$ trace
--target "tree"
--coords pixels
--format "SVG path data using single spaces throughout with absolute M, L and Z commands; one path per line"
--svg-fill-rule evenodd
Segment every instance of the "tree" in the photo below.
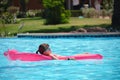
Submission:
M 16 22 L 15 17 L 16 19 L 16 15 L 15 15 L 19 9 L 17 7 L 11 6 L 12 2 L 12 0 L 1 0 L 0 3 L 0 16 L 2 23 L 7 24 L 11 23 L 15 23 Z
M 112 26 L 114 30 L 120 31 L 120 0 L 114 0 L 114 9 L 112 19 Z
M 17 7 L 11 6 L 12 3 L 12 0 L 2 0 L 0 1 L 0 20 L 2 24 L 3 32 L 1 33 L 0 33 L 2 36 L 7 36 L 8 35 L 8 32 L 6 28 L 5 24 L 14 23 L 16 22 L 16 18 L 15 17 L 16 17 L 15 14 L 18 11 L 18 8 Z M 10 6 L 11 6 L 11 7 Z
M 108 10 L 113 9 L 113 4 L 114 0 L 103 0 L 102 7 L 104 9 L 108 11 Z
M 2 36 L 7 36 L 7 33 L 5 25 L 5 19 L 3 19 L 7 16 L 3 14 L 5 14 L 7 10 L 7 9 L 11 4 L 12 0 L 0 0 L 0 19 L 2 23 L 2 28 L 3 26 L 4 33 L 0 33 L 4 35 Z
M 66 10 L 65 9 L 64 4 L 64 0 L 43 0 L 43 4 L 45 9 L 45 13 L 44 11 L 45 15 L 46 23 L 44 24 L 54 24 L 67 23 L 70 16 L 70 12 Z
M 21 17 L 26 17 L 26 4 L 30 1 L 28 0 L 19 0 L 21 7 Z
M 0 0 L 0 17 L 2 13 L 7 11 L 7 9 L 10 5 L 11 7 L 12 0 Z

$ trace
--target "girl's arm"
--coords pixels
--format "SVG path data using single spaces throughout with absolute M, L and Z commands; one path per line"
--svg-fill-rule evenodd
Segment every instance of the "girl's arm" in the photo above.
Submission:
M 54 56 L 56 55 L 50 54 L 51 57 L 56 60 L 59 60 L 58 57 Z

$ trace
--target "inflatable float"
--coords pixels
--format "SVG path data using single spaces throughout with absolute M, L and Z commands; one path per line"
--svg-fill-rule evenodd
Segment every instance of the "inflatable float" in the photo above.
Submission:
M 43 55 L 33 53 L 23 52 L 19 52 L 16 50 L 9 50 L 5 52 L 4 51 L 4 56 L 5 56 L 10 60 L 14 60 L 27 61 L 36 61 L 49 60 L 53 60 L 51 57 Z M 98 54 L 79 54 L 81 55 L 67 56 L 60 56 L 58 57 L 60 61 L 61 60 L 68 60 L 68 58 L 78 60 L 92 59 L 101 59 L 104 57 L 102 55 Z

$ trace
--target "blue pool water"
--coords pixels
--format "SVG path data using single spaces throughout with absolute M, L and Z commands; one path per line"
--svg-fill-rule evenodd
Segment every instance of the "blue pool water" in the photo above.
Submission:
M 119 80 L 120 78 L 120 37 L 110 37 L 108 38 L 53 38 L 55 39 L 49 38 L 44 39 L 38 38 L 0 38 L 0 80 Z M 48 43 L 50 46 L 53 52 L 61 55 L 74 55 L 80 53 L 88 52 L 93 53 L 98 53 L 104 56 L 103 60 L 89 60 L 77 61 L 73 60 L 65 61 L 54 60 L 48 61 L 30 62 L 12 61 L 11 61 L 7 59 L 7 58 L 3 56 L 4 51 L 5 51 L 8 49 L 15 49 L 21 52 L 34 52 L 38 49 L 36 48 L 42 43 Z

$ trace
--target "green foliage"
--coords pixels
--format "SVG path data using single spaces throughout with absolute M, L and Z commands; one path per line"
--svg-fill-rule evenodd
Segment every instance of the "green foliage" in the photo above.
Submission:
M 101 14 L 103 17 L 107 16 L 108 12 L 104 9 L 101 10 Z
M 74 17 L 78 17 L 83 15 L 82 12 L 82 10 L 70 10 L 71 12 L 71 16 Z
M 8 23 L 6 24 L 11 23 L 15 23 L 16 21 L 16 14 L 18 10 L 19 12 L 19 8 L 17 7 L 12 6 L 10 7 L 11 2 L 13 1 L 11 0 L 1 0 L 0 3 L 0 17 L 2 20 L 3 24 Z
M 26 12 L 26 16 L 29 17 L 42 17 L 43 11 L 41 10 L 29 10 Z
M 20 12 L 18 17 L 22 17 L 22 18 L 26 17 L 26 13 L 27 9 L 26 10 L 27 7 L 26 6 L 29 1 L 30 0 L 19 0 L 19 1 L 21 8 L 21 12 Z
M 82 13 L 85 18 L 94 18 L 98 16 L 98 15 L 97 11 L 93 8 L 82 8 Z
M 4 11 L 5 13 L 8 7 L 8 0 L 0 0 L 0 17 L 2 17 L 2 14 Z
M 46 23 L 44 24 L 57 24 L 64 23 L 68 23 L 68 21 L 70 16 L 70 12 L 66 10 L 65 11 L 64 4 L 64 0 L 43 0 L 43 4 L 45 9 L 45 13 L 44 11 L 45 15 Z
M 106 10 L 110 10 L 114 8 L 113 7 L 114 0 L 103 0 L 103 3 L 102 8 Z
M 1 17 L 3 21 L 5 24 L 16 23 L 17 21 L 16 15 L 19 10 L 19 8 L 18 7 L 10 6 L 12 7 L 8 7 L 6 12 L 3 12 Z
M 3 30 L 3 34 L 4 32 L 3 36 L 7 36 L 7 30 L 6 32 L 5 22 L 9 17 L 4 16 L 6 15 L 10 15 L 6 13 L 8 12 L 6 12 L 8 7 L 10 6 L 11 0 L 0 0 L 0 22 L 2 23 L 2 27 L 1 27 Z M 7 22 L 9 22 L 8 20 Z M 1 32 L 0 34 L 1 36 Z
M 70 18 L 70 22 L 68 24 L 64 24 L 50 25 L 44 25 L 43 22 L 44 24 L 44 19 L 43 19 L 39 17 L 34 17 L 30 18 L 19 18 L 21 19 L 20 21 L 20 23 L 19 23 L 13 24 L 5 24 L 4 27 L 2 23 L 0 23 L 1 28 L 0 26 L 0 35 L 4 35 L 5 34 L 9 36 L 17 34 L 20 26 L 21 25 L 19 24 L 23 22 L 25 23 L 24 27 L 19 31 L 22 33 L 26 33 L 28 32 L 33 33 L 31 32 L 35 33 L 39 33 L 46 32 L 44 33 L 53 32 L 51 33 L 56 32 L 67 32 L 74 31 L 79 28 L 84 27 L 85 27 L 87 26 L 85 25 L 89 25 L 86 27 L 93 27 L 97 26 L 96 27 L 100 26 L 98 27 L 106 27 L 106 26 L 111 24 L 111 20 L 110 19 L 106 19 L 90 18 L 85 18 L 81 19 L 77 17 L 72 17 Z M 104 24 L 106 25 L 103 25 Z
M 26 12 L 26 16 L 29 17 L 35 17 L 35 12 L 33 10 L 29 10 Z
M 7 12 L 12 13 L 10 14 L 15 14 L 19 12 L 19 7 L 11 6 L 7 8 Z
M 8 12 L 5 12 L 2 17 L 2 19 L 3 19 L 5 24 L 13 23 L 14 22 L 14 18 L 13 15 Z

